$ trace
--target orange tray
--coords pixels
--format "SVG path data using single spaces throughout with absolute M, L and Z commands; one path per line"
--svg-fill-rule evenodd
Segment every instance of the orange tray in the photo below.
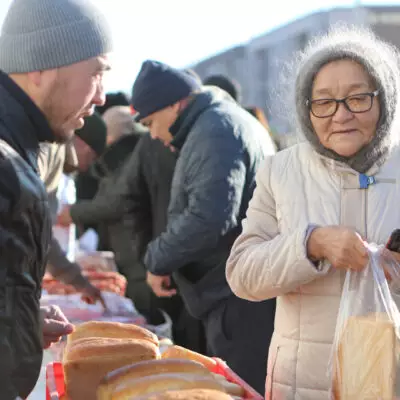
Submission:
M 62 363 L 58 362 L 48 363 L 46 370 L 46 400 L 62 400 L 65 395 L 65 384 Z M 251 400 L 263 400 L 263 397 L 245 382 L 221 360 L 216 358 L 216 362 L 217 362 L 215 370 L 210 372 L 216 373 L 225 377 L 228 381 L 236 384 L 240 386 L 244 389 L 245 393 L 244 399 Z
M 240 386 L 244 389 L 245 393 L 244 399 L 253 400 L 262 400 L 265 398 L 257 392 L 248 384 L 244 381 L 232 370 L 228 366 L 222 359 L 214 358 L 217 363 L 216 369 L 212 372 L 216 373 L 225 377 L 229 382 L 234 383 Z

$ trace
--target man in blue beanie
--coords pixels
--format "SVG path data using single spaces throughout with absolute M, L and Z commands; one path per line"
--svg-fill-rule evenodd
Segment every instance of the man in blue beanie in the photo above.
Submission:
M 232 244 L 241 231 L 241 221 L 244 217 L 255 186 L 255 173 L 264 157 L 275 153 L 274 145 L 262 126 L 225 92 L 215 87 L 203 88 L 191 75 L 159 62 L 145 61 L 133 86 L 132 104 L 137 113 L 137 118 L 148 127 L 153 138 L 159 139 L 179 154 L 172 185 L 166 231 L 149 244 L 144 259 L 148 272 L 147 281 L 157 296 L 175 296 L 176 290 L 171 287 L 171 276 L 189 312 L 204 323 L 210 355 L 222 358 L 244 379 L 258 390 L 263 392 L 268 348 L 273 329 L 275 306 L 274 300 L 260 303 L 247 302 L 234 296 L 227 283 L 225 276 L 225 266 Z
M 65 142 L 71 139 L 75 130 L 84 126 L 83 118 L 93 112 L 93 106 L 104 104 L 102 78 L 109 65 L 107 54 L 111 51 L 111 39 L 109 29 L 103 16 L 86 0 L 14 0 L 9 9 L 0 34 L 0 259 L 0 396 L 1 400 L 14 400 L 18 397 L 27 399 L 35 385 L 41 368 L 43 347 L 48 347 L 73 329 L 59 309 L 54 307 L 40 309 L 41 282 L 45 270 L 51 237 L 51 220 L 46 191 L 38 175 L 38 152 L 40 142 Z

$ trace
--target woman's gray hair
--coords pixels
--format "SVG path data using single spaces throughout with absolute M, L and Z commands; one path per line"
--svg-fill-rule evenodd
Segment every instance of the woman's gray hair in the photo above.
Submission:
M 301 132 L 320 154 L 344 162 L 359 172 L 365 172 L 374 164 L 383 162 L 391 148 L 399 143 L 400 136 L 398 115 L 400 88 L 400 55 L 395 47 L 377 38 L 371 31 L 359 27 L 342 25 L 333 27 L 329 33 L 310 42 L 304 51 L 296 61 L 295 80 L 294 86 L 295 90 L 296 125 Z M 341 157 L 336 153 L 322 146 L 311 124 L 309 108 L 306 101 L 310 99 L 314 79 L 323 66 L 331 62 L 345 59 L 350 59 L 362 65 L 371 78 L 376 88 L 380 90 L 379 99 L 381 111 L 376 133 L 371 143 L 363 148 L 354 156 L 350 158 Z

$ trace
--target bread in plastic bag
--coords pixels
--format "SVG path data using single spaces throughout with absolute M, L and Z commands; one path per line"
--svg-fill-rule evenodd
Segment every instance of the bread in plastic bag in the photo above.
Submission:
M 393 299 L 385 274 L 384 269 L 392 276 L 397 275 L 400 267 L 382 248 L 375 245 L 368 245 L 369 255 L 369 264 L 362 272 L 347 270 L 340 304 L 329 371 L 332 379 L 331 397 L 336 400 L 371 399 L 391 400 L 395 398 L 397 359 L 397 343 L 399 334 L 400 318 L 400 313 Z

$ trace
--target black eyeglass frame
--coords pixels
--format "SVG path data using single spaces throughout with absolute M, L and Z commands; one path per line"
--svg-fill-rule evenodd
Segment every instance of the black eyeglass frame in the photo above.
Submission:
M 353 94 L 354 95 L 347 96 L 341 99 L 328 98 L 312 100 L 308 99 L 306 101 L 306 105 L 311 113 L 317 118 L 327 118 L 331 117 L 336 114 L 341 102 L 349 112 L 359 114 L 364 113 L 370 111 L 373 105 L 373 101 L 375 97 L 379 96 L 380 90 L 378 89 L 372 92 Z M 333 112 L 328 115 L 324 116 L 320 116 L 315 114 L 312 109 L 312 104 L 317 101 L 335 101 L 336 106 Z M 361 111 L 353 111 L 347 103 L 347 100 L 352 97 L 365 96 L 365 95 L 369 96 L 371 100 L 371 103 L 369 108 L 365 110 Z

